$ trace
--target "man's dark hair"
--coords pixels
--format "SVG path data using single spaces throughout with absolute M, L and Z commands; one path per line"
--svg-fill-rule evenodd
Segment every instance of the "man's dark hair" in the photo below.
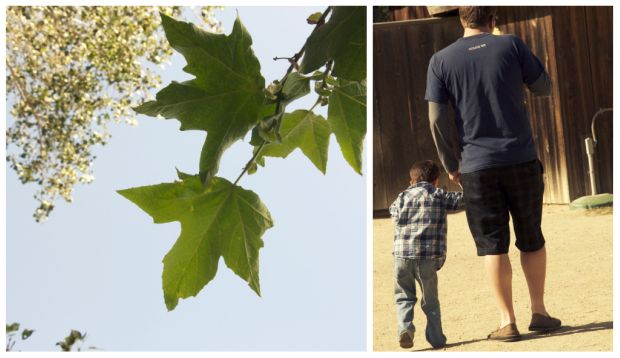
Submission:
M 430 160 L 415 162 L 410 169 L 410 175 L 412 183 L 416 183 L 421 181 L 425 181 L 431 183 L 436 180 L 439 176 L 440 170 L 437 164 Z
M 470 28 L 476 28 L 484 26 L 490 23 L 493 18 L 496 14 L 496 7 L 490 6 L 459 6 L 459 16 L 464 26 Z

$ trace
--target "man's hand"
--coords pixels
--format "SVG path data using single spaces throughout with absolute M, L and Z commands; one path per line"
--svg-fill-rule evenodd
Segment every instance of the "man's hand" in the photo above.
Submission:
M 449 174 L 449 178 L 456 183 L 460 184 L 461 182 L 461 174 L 459 170 L 455 170 L 457 171 L 451 172 Z

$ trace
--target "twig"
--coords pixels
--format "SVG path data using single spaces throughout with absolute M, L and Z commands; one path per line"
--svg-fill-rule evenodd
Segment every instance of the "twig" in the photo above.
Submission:
M 327 87 L 327 79 L 331 72 L 333 63 L 333 60 L 329 60 L 326 64 L 326 71 L 324 72 L 323 79 L 322 87 L 323 89 Z
M 292 58 L 291 64 L 287 70 L 287 71 L 281 82 L 285 81 L 289 73 L 294 69 L 297 62 L 303 55 L 305 51 L 307 40 L 302 47 Z M 312 32 L 308 37 L 309 38 L 325 23 L 325 19 L 331 11 L 333 7 L 329 6 L 322 15 L 315 26 Z
M 320 104 L 321 100 L 320 102 L 320 96 L 315 102 L 312 107 L 307 111 L 312 112 L 317 105 Z
M 242 171 L 233 184 L 234 185 L 236 185 L 244 174 L 246 173 L 252 163 L 258 156 L 266 143 L 267 142 L 263 142 L 258 148 L 255 152 L 252 157 L 247 163 L 244 167 L 243 171 Z
M 264 147 L 266 143 L 267 142 L 263 142 L 257 149 L 250 160 L 245 165 L 243 170 L 237 178 L 233 184 L 234 185 L 236 185 L 241 178 L 249 169 L 252 163 L 259 155 L 261 151 Z M 313 105 L 308 111 L 311 112 L 320 102 L 320 98 L 318 98 Z
M 289 75 L 293 70 L 298 68 L 297 62 L 304 54 L 307 41 L 307 38 L 306 41 L 300 50 L 293 56 L 289 58 L 285 57 L 274 57 L 274 61 L 280 59 L 287 59 L 291 64 L 280 82 L 283 87 Z M 242 177 L 249 169 L 252 163 L 258 156 L 267 142 L 263 142 L 255 152 L 233 184 L 236 185 Z M 315 26 L 312 32 L 308 37 L 312 36 L 325 22 L 326 18 L 333 8 L 329 5 Z M 280 110 L 280 99 L 278 99 L 276 106 L 276 115 Z M 311 112 L 320 101 L 320 96 L 310 110 Z M 326 73 L 330 71 L 332 60 L 327 63 L 328 68 Z

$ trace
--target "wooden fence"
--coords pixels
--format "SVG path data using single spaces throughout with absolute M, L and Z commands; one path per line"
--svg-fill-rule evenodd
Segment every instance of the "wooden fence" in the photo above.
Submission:
M 542 61 L 549 73 L 553 84 L 552 95 L 543 99 L 526 94 L 526 105 L 531 121 L 538 154 L 545 167 L 545 203 L 567 203 L 581 196 L 590 194 L 590 187 L 584 139 L 592 136 L 590 128 L 592 116 L 601 108 L 612 107 L 612 7 L 500 7 L 498 26 L 502 33 L 518 34 Z M 373 139 L 374 147 L 373 208 L 381 213 L 407 184 L 407 169 L 413 162 L 423 159 L 438 160 L 428 124 L 427 104 L 424 99 L 428 61 L 433 54 L 462 36 L 462 28 L 457 17 L 446 17 L 374 24 L 374 122 Z M 596 166 L 599 192 L 613 192 L 612 116 L 608 112 L 597 121 Z M 444 173 L 440 184 L 448 189 L 454 188 Z M 423 11 L 408 11 L 400 9 L 400 14 L 424 15 Z

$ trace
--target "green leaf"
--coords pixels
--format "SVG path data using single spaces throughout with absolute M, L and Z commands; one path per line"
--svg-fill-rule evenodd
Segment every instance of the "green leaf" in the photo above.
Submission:
M 260 125 L 260 124 L 253 128 L 251 135 L 250 144 L 251 145 L 257 147 L 264 143 L 265 141 L 262 136 L 262 133 L 258 133 L 263 130 Z
M 276 110 L 276 104 L 274 103 L 264 104 L 261 110 L 260 116 L 261 120 L 260 119 L 258 123 L 252 130 L 250 144 L 254 146 L 258 146 L 266 141 L 265 136 L 272 137 L 268 132 L 270 130 L 274 132 L 273 136 L 276 140 L 278 138 L 275 134 L 275 125 L 274 121 L 278 121 L 282 114 L 275 114 Z
M 363 142 L 366 132 L 366 89 L 365 82 L 352 82 L 340 80 L 340 85 L 334 87 L 329 99 L 328 114 L 328 120 L 338 142 L 344 157 L 357 173 L 362 174 L 362 158 Z
M 331 132 L 329 124 L 323 117 L 306 110 L 297 110 L 289 114 L 288 112 L 283 117 L 280 132 L 282 139 L 280 144 L 272 143 L 265 145 L 259 156 L 261 158 L 265 156 L 285 158 L 298 147 L 323 174 L 325 175 L 328 156 L 328 151 L 329 137 Z
M 181 123 L 181 130 L 203 130 L 209 132 L 200 156 L 200 177 L 204 185 L 217 173 L 222 154 L 232 144 L 243 137 L 259 121 L 264 99 L 264 79 L 260 73 L 260 65 L 251 48 L 252 39 L 238 17 L 235 21 L 231 35 L 209 33 L 191 24 L 175 20 L 161 13 L 163 28 L 172 47 L 183 55 L 187 62 L 184 71 L 196 76 L 193 80 L 182 82 L 173 82 L 156 94 L 156 100 L 145 103 L 134 109 L 138 112 L 152 116 L 162 115 L 166 118 L 177 118 Z
M 274 225 L 270 213 L 255 193 L 235 185 L 223 178 L 215 177 L 207 188 L 202 187 L 198 176 L 192 176 L 176 182 L 126 189 L 117 192 L 137 205 L 152 217 L 155 223 L 165 223 L 179 220 L 181 224 L 181 234 L 172 248 L 164 257 L 163 284 L 164 298 L 168 310 L 173 310 L 177 305 L 179 299 L 197 295 L 202 288 L 214 278 L 217 270 L 219 258 L 223 256 L 225 264 L 248 284 L 260 296 L 258 252 L 263 245 L 261 237 L 265 231 Z
M 332 86 L 339 85 L 338 80 L 330 75 L 328 75 L 325 79 L 325 81 L 328 85 Z
M 16 322 L 11 324 L 6 324 L 6 333 L 9 333 L 14 332 L 19 330 L 20 324 Z
M 310 24 L 317 24 L 321 17 L 322 17 L 322 13 L 320 12 L 316 12 L 312 14 L 307 18 L 307 23 Z
M 57 342 L 56 345 L 60 346 L 62 351 L 70 351 L 71 347 L 72 346 L 70 346 L 64 342 Z
M 76 330 L 71 330 L 70 335 L 70 336 L 74 341 L 77 340 L 82 340 L 85 336 L 85 335 L 83 336 L 81 332 Z
M 251 175 L 256 173 L 258 168 L 257 163 L 256 161 L 253 161 L 248 164 L 247 174 Z
M 259 165 L 263 167 L 265 166 L 265 162 L 264 157 L 263 157 L 259 155 L 251 164 L 248 170 L 248 174 L 254 174 L 257 172 L 258 168 Z M 255 147 L 253 151 L 253 154 L 255 154 L 259 147 Z
M 305 45 L 305 53 L 300 64 L 300 72 L 306 74 L 321 67 L 330 60 L 334 59 L 333 75 L 349 80 L 358 81 L 366 78 L 366 6 L 357 7 L 335 6 L 328 21 L 311 34 Z
M 310 77 L 306 77 L 301 74 L 297 72 L 291 72 L 287 77 L 282 89 L 282 105 L 285 106 L 293 101 L 302 97 L 306 95 L 310 92 Z
M 282 84 L 277 80 L 275 80 L 267 86 L 266 91 L 269 94 L 274 96 L 279 92 L 280 92 L 282 88 Z
M 310 77 L 313 80 L 322 80 L 325 75 L 325 73 L 321 71 L 314 71 Z
M 177 174 L 178 178 L 181 180 L 185 180 L 190 178 L 193 177 L 192 175 L 182 172 L 176 168 L 175 167 Z
M 280 113 L 264 118 L 253 128 L 250 143 L 250 144 L 254 146 L 258 146 L 266 142 L 280 142 L 280 137 L 278 131 L 279 123 L 281 120 L 283 113 Z
M 323 81 L 316 81 L 315 83 L 315 87 L 314 89 L 316 93 L 320 96 L 329 96 L 331 93 L 331 87 L 330 89 L 328 85 L 327 87 Z
M 260 118 L 264 118 L 268 117 L 273 116 L 276 110 L 276 104 L 274 103 L 267 103 L 269 104 L 265 104 L 261 107 Z
M 26 329 L 25 328 L 22 332 L 21 337 L 22 340 L 25 340 L 29 338 L 34 332 L 34 330 Z
M 259 125 L 254 128 L 256 129 L 259 136 L 264 142 L 278 142 L 280 139 L 277 132 L 275 127 L 272 127 L 268 129 L 263 127 L 262 125 Z

